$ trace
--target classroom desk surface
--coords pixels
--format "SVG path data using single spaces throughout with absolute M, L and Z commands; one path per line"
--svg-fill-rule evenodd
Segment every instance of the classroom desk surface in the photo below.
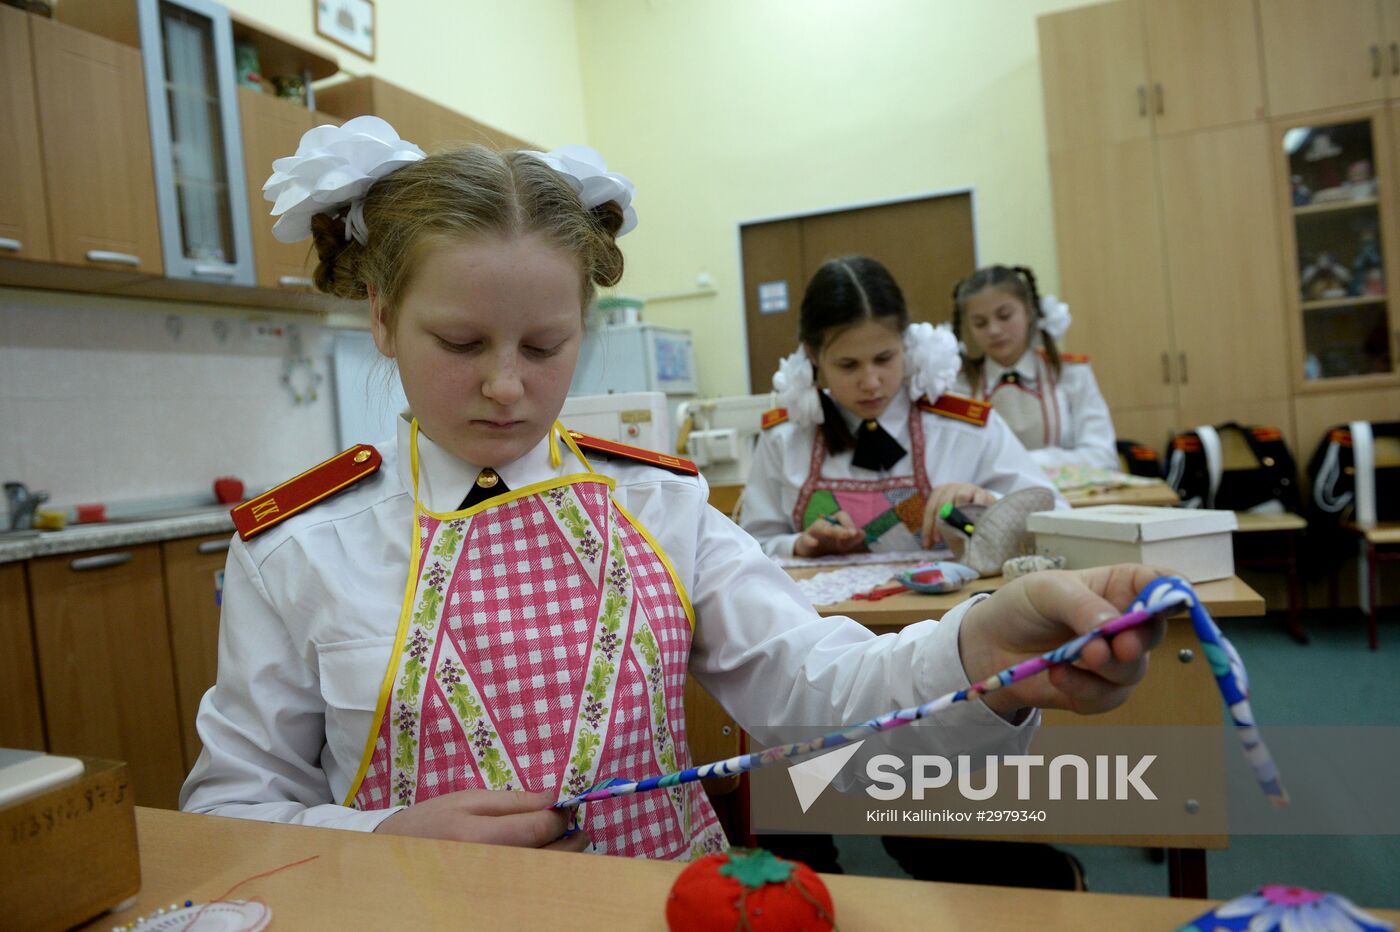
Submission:
M 971 595 L 995 590 L 1008 582 L 1002 575 L 975 580 L 958 592 L 939 595 L 904 592 L 875 601 L 851 600 L 815 607 L 822 616 L 845 615 L 879 632 L 896 630 L 925 619 L 941 617 Z M 1226 579 L 1199 583 L 1194 587 L 1208 611 L 1216 618 L 1264 615 L 1265 610 L 1264 598 L 1238 577 L 1233 576 Z M 831 568 L 803 568 L 787 568 L 791 578 L 802 579 Z
M 666 896 L 682 864 L 476 845 L 264 823 L 137 808 L 143 888 L 136 905 L 93 922 L 90 929 L 109 929 L 177 900 L 256 899 L 272 908 L 272 928 L 482 928 L 663 929 Z M 1040 929 L 1126 928 L 1172 930 L 1208 909 L 1209 901 L 971 886 L 825 874 L 841 928 L 863 930 L 925 928 L 931 924 L 963 930 L 1000 930 L 1030 924 Z M 1400 911 L 1377 911 L 1375 915 L 1397 921 Z
M 1135 486 L 1097 490 L 1092 489 L 1065 493 L 1065 497 L 1072 507 L 1081 507 L 1116 504 L 1125 504 L 1151 506 L 1175 506 L 1181 503 L 1179 496 L 1169 485 L 1160 480 L 1151 485 Z

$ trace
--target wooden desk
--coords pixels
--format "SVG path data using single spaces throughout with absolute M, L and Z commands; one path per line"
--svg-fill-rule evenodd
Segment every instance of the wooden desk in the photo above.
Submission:
M 137 809 L 143 889 L 136 905 L 93 922 L 89 928 L 105 930 L 177 900 L 257 899 L 272 908 L 272 928 L 483 928 L 664 929 L 664 902 L 682 864 L 413 839 Z M 1125 928 L 1168 929 L 1179 927 L 1211 906 L 1207 901 L 959 885 L 826 874 L 840 926 L 849 930 L 926 928 L 930 922 L 962 930 L 1001 930 L 1029 924 L 1041 929 Z M 1375 912 L 1393 922 L 1400 919 L 1400 910 Z M 314 856 L 311 860 L 267 876 L 257 876 Z M 236 883 L 258 877 L 230 892 Z
M 1169 485 L 1160 480 L 1151 485 L 1130 486 L 1111 489 L 1075 491 L 1063 494 L 1072 507 L 1080 507 L 1117 504 L 1126 504 L 1150 506 L 1175 506 L 1181 503 L 1179 496 Z
M 1006 583 L 1005 577 L 997 576 L 976 580 L 959 592 L 941 595 L 929 595 L 905 592 L 873 602 L 852 600 L 816 607 L 822 616 L 846 615 L 880 633 L 896 630 L 925 619 L 940 618 L 955 606 L 974 594 L 993 591 Z M 1206 608 L 1216 618 L 1264 615 L 1265 600 L 1241 579 L 1232 576 L 1227 579 L 1196 584 L 1194 587 Z M 803 579 L 830 568 L 790 568 L 786 571 L 795 579 Z
M 743 484 L 734 485 L 710 485 L 708 503 L 712 506 L 726 515 L 732 515 L 737 505 L 744 488 Z

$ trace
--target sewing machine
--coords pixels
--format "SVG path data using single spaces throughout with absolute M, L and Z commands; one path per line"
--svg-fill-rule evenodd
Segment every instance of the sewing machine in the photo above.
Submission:
M 678 433 L 676 447 L 679 453 L 694 461 L 712 486 L 740 486 L 746 481 L 753 452 L 758 440 L 763 413 L 775 406 L 772 393 L 686 401 L 677 410 Z

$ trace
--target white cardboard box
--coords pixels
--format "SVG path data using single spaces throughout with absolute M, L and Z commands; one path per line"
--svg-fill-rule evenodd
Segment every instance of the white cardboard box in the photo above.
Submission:
M 1084 568 L 1121 563 L 1141 563 L 1174 571 L 1192 583 L 1230 577 L 1234 571 L 1231 533 L 1238 525 L 1233 511 L 1118 505 L 1104 506 L 1043 512 L 1029 515 L 1027 528 L 1035 534 L 1037 552 L 1046 555 L 1063 555 L 1069 568 Z

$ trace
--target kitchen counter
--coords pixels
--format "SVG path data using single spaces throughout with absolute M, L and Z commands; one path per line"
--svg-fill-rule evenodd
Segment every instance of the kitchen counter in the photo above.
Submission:
M 171 513 L 99 523 L 73 525 L 59 531 L 42 531 L 33 536 L 12 535 L 0 533 L 0 564 L 44 556 L 222 533 L 232 534 L 234 526 L 229 513 L 230 505 L 216 504 L 205 507 L 184 509 Z

